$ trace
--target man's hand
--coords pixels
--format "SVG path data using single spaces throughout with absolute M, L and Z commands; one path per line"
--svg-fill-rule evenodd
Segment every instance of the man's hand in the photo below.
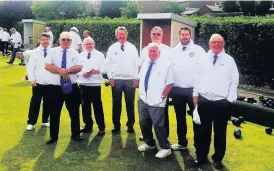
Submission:
M 198 96 L 193 96 L 193 99 L 194 107 L 196 107 L 198 103 Z
M 109 79 L 109 82 L 111 86 L 115 86 L 115 84 L 114 79 Z
M 66 76 L 62 76 L 64 81 L 68 81 L 69 80 L 69 76 L 67 74 Z
M 32 81 L 31 83 L 33 87 L 37 86 L 37 84 L 36 80 Z
M 59 70 L 59 75 L 62 76 L 68 76 L 68 70 L 64 68 L 63 68 Z
M 163 95 L 161 97 L 163 102 L 167 97 L 168 96 Z
M 95 74 L 99 74 L 101 72 L 97 69 L 93 69 L 92 68 L 91 73 Z
M 85 77 L 86 78 L 91 76 L 93 74 L 90 72 L 85 72 L 84 74 L 83 72 L 83 77 Z
M 133 86 L 134 88 L 138 88 L 139 86 L 139 81 L 140 80 L 137 79 L 133 80 Z

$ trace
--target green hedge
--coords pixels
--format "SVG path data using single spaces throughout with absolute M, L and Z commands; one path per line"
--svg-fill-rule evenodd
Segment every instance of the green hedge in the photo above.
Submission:
M 244 118 L 244 120 L 261 125 L 274 128 L 274 110 L 270 108 L 268 108 L 261 106 L 256 105 L 247 103 L 245 102 L 237 101 L 237 102 L 232 104 L 231 112 L 232 116 L 234 116 L 238 118 L 239 116 L 243 116 Z
M 200 17 L 190 17 L 190 18 L 199 22 L 198 26 L 196 30 L 196 43 L 208 50 L 208 41 L 210 37 L 213 33 L 219 33 L 224 37 L 226 44 L 225 48 L 226 48 L 227 53 L 231 55 L 235 60 L 237 64 L 241 75 L 240 80 L 240 84 L 248 84 L 258 86 L 270 86 L 273 84 L 271 80 L 274 76 L 274 16 L 260 17 L 242 17 L 244 16 L 236 17 L 214 18 L 207 16 Z
M 82 32 L 85 30 L 89 30 L 92 35 L 92 37 L 95 41 L 96 45 L 96 48 L 101 51 L 107 51 L 108 47 L 112 44 L 117 41 L 116 37 L 115 36 L 115 29 L 119 26 L 125 26 L 127 29 L 129 33 L 128 37 L 128 41 L 132 43 L 139 49 L 140 41 L 140 21 L 136 19 L 125 19 L 121 18 L 117 19 L 101 18 L 87 18 L 83 19 L 78 19 L 64 20 L 48 21 L 46 25 L 51 27 L 54 35 L 55 41 L 56 42 L 59 36 L 62 31 L 69 31 L 71 27 L 75 26 L 76 27 L 77 27 L 80 33 L 80 35 L 83 39 Z

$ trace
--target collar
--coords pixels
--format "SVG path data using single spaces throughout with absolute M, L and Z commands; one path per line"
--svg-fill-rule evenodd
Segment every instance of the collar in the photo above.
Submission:
M 123 44 L 125 47 L 126 47 L 128 43 L 127 41 Z M 118 41 L 119 46 L 123 45 L 122 44 Z
M 40 51 L 44 51 L 45 48 L 40 45 L 39 48 Z M 50 47 L 49 45 L 46 49 L 47 49 L 47 52 L 50 48 Z
M 188 48 L 187 49 L 192 47 L 194 44 L 193 40 L 191 38 L 190 41 L 187 45 L 182 45 L 180 41 L 179 43 L 175 46 L 182 49 L 184 47 Z
M 224 49 L 217 55 L 220 60 L 225 53 L 225 50 Z M 207 52 L 209 53 L 211 58 L 214 58 L 214 54 L 215 55 L 212 51 L 211 49 Z
M 153 62 L 154 64 L 158 63 L 160 56 Z M 149 57 L 148 58 L 149 64 L 152 63 Z

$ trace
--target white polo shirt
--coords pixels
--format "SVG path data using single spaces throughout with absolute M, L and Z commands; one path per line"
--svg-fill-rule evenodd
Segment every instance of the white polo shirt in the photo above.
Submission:
M 199 46 L 194 44 L 192 40 L 191 40 L 188 45 L 184 46 L 187 48 L 183 51 L 183 45 L 180 43 L 175 47 L 172 49 L 171 59 L 173 71 L 174 79 L 174 87 L 185 88 L 192 88 L 194 87 L 194 83 L 196 79 L 198 73 L 198 69 L 199 59 L 202 57 L 206 54 L 203 48 Z
M 74 31 L 70 31 L 69 34 L 72 40 L 71 47 L 72 48 L 77 49 L 75 50 L 79 50 L 79 43 L 81 46 L 82 42 L 81 39 L 79 35 L 80 34 L 75 33 Z
M 239 83 L 239 75 L 237 67 L 233 58 L 227 54 L 224 51 L 219 54 L 215 65 L 213 65 L 214 55 L 210 49 L 209 51 L 205 56 L 201 58 L 201 61 L 199 65 L 199 72 L 197 81 L 194 88 L 193 96 L 198 96 L 198 93 L 207 99 L 214 101 L 219 100 L 226 99 L 231 102 L 235 101 L 237 98 L 237 87 Z
M 0 27 L 0 40 L 1 40 L 4 32 Z
M 51 49 L 46 58 L 46 64 L 51 64 L 61 68 L 63 54 L 64 48 L 63 50 L 60 46 Z M 74 49 L 72 48 L 70 48 L 65 51 L 67 51 L 66 54 L 66 69 L 67 69 L 73 66 L 80 65 L 81 65 L 80 58 L 79 60 L 80 56 L 79 53 Z M 47 70 L 47 75 L 49 82 L 49 84 L 56 85 L 60 85 L 60 75 L 58 74 L 52 73 L 48 71 Z M 72 83 L 76 83 L 77 81 L 77 74 L 69 74 L 69 77 Z
M 50 47 L 53 47 L 53 41 L 54 39 L 52 31 L 48 31 L 50 32 L 46 32 L 49 34 L 50 38 Z
M 10 38 L 10 34 L 8 32 L 4 31 L 2 34 L 2 41 L 8 42 Z
M 80 54 L 80 59 L 82 67 L 83 65 L 82 71 L 77 75 L 79 76 L 78 81 L 81 85 L 90 86 L 100 86 L 101 84 L 104 80 L 102 76 L 102 74 L 93 74 L 93 75 L 87 78 L 83 77 L 83 73 L 91 71 L 93 69 L 99 70 L 100 72 L 101 73 L 103 72 L 105 64 L 105 58 L 103 54 L 97 50 L 95 49 L 93 49 L 90 56 L 90 59 L 86 58 L 88 57 L 88 53 L 89 52 L 85 51 Z
M 13 44 L 14 42 L 14 48 L 17 48 L 21 46 L 22 41 L 21 34 L 20 33 L 16 31 L 15 33 L 11 35 L 12 40 L 11 41 Z
M 48 84 L 47 73 L 46 75 L 47 71 L 45 68 L 45 65 L 46 59 L 44 56 L 44 48 L 41 46 L 40 46 L 31 52 L 28 64 L 27 71 L 29 81 L 31 82 L 35 80 L 36 80 L 36 82 L 43 85 Z M 49 47 L 45 49 L 47 49 L 47 55 L 50 51 L 50 47 Z
M 159 45 L 160 53 L 160 57 L 163 57 L 169 60 L 170 56 L 171 57 L 170 55 L 172 51 L 172 49 L 168 46 L 164 44 L 160 43 Z M 145 47 L 141 50 L 140 55 L 139 66 L 142 66 L 145 60 L 147 60 L 149 58 L 148 53 L 148 46 Z
M 166 103 L 166 99 L 164 100 L 163 101 L 161 97 L 164 90 L 167 85 L 174 83 L 174 82 L 171 63 L 167 60 L 162 58 L 158 58 L 153 64 L 148 83 L 148 88 L 146 93 L 144 84 L 145 82 L 145 77 L 150 64 L 150 59 L 147 59 L 144 63 L 140 71 L 139 76 L 139 94 L 140 98 L 142 101 L 150 106 L 157 107 L 165 107 Z
M 107 72 L 108 78 L 119 79 L 126 80 L 133 79 L 137 79 L 138 77 L 138 65 L 139 59 L 138 52 L 136 48 L 132 43 L 126 42 L 124 45 L 124 51 L 121 50 L 121 45 L 123 45 L 119 42 L 117 42 L 112 45 L 109 48 L 107 52 Z

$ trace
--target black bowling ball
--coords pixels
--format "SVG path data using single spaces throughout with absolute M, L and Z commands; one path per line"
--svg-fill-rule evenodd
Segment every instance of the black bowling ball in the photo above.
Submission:
M 268 127 L 266 128 L 265 129 L 266 134 L 271 135 L 273 130 L 271 129 L 273 128 Z
M 237 139 L 241 138 L 242 136 L 241 130 L 240 129 L 236 129 L 234 132 L 234 137 Z

